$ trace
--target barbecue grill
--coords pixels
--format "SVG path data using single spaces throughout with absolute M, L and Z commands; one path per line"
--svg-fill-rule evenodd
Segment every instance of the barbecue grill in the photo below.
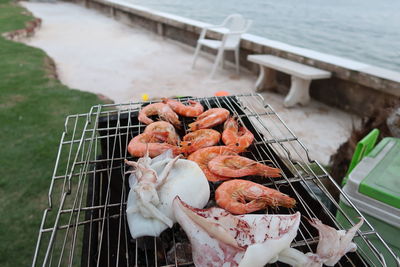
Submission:
M 151 102 L 99 105 L 92 107 L 87 114 L 72 115 L 67 117 L 59 148 L 48 195 L 48 208 L 44 210 L 32 266 L 192 266 L 190 246 L 186 236 L 178 225 L 164 231 L 160 237 L 144 237 L 133 240 L 130 236 L 125 212 L 127 196 L 129 191 L 127 169 L 123 159 L 132 159 L 126 150 L 129 140 L 143 131 L 146 126 L 138 121 L 137 116 L 140 109 Z M 237 96 L 201 98 L 186 97 L 178 99 L 183 102 L 190 99 L 201 102 L 205 108 L 223 107 L 227 109 L 241 121 L 255 135 L 255 141 L 248 149 L 245 156 L 283 169 L 283 177 L 279 179 L 258 179 L 254 177 L 248 178 L 270 187 L 275 188 L 296 199 L 298 205 L 294 208 L 268 209 L 262 212 L 286 214 L 300 211 L 303 216 L 309 218 L 319 218 L 323 222 L 338 229 L 347 229 L 355 223 L 342 210 L 331 192 L 341 193 L 350 204 L 362 216 L 332 178 L 319 163 L 310 159 L 307 149 L 270 106 L 257 94 L 235 95 Z M 364 225 L 355 237 L 359 245 L 357 252 L 345 255 L 337 265 L 342 266 L 386 266 L 385 261 L 380 250 L 373 246 L 370 240 L 379 240 L 395 260 L 395 255 L 369 223 L 365 221 Z M 291 246 L 304 252 L 315 251 L 318 240 L 318 232 L 303 218 L 298 233 Z M 348 225 L 341 225 L 335 218 L 335 212 L 340 212 L 348 221 Z M 184 126 L 180 134 L 188 132 L 187 126 L 193 119 L 181 118 Z M 211 199 L 208 205 L 214 205 L 214 190 L 217 185 L 211 185 Z M 278 262 L 273 265 L 282 265 Z

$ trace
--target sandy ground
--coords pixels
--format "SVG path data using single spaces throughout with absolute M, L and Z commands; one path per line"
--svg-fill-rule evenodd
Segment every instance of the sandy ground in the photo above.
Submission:
M 141 93 L 147 93 L 151 97 L 186 95 L 206 96 L 212 95 L 219 90 L 227 90 L 233 94 L 246 92 L 254 84 L 254 76 L 242 74 L 239 78 L 229 67 L 226 71 L 220 71 L 218 77 L 214 80 L 204 79 L 211 69 L 211 62 L 203 57 L 199 58 L 195 70 L 191 69 L 193 49 L 172 41 L 168 41 L 157 35 L 139 28 L 130 27 L 96 12 L 71 3 L 37 3 L 27 2 L 23 4 L 37 16 L 43 18 L 43 27 L 28 44 L 42 48 L 54 59 L 57 65 L 61 81 L 71 87 L 90 92 L 103 94 L 118 103 L 134 100 L 140 100 Z
M 256 76 L 243 70 L 239 76 L 235 74 L 233 67 L 228 65 L 225 70 L 219 69 L 215 80 L 206 79 L 213 63 L 211 57 L 200 57 L 195 69 L 191 70 L 193 48 L 163 38 L 140 28 L 130 27 L 96 12 L 77 5 L 63 2 L 56 3 L 22 2 L 22 4 L 36 16 L 42 18 L 43 22 L 41 29 L 31 39 L 24 41 L 29 45 L 41 48 L 55 60 L 60 81 L 72 88 L 104 95 L 117 103 L 140 100 L 142 94 L 146 93 L 152 98 L 183 95 L 202 96 L 210 96 L 220 90 L 225 90 L 233 94 L 247 93 L 252 91 Z M 348 114 L 315 101 L 306 107 L 287 109 L 282 106 L 283 96 L 271 93 L 263 93 L 263 97 L 281 116 L 292 130 L 309 149 L 311 157 L 324 164 L 328 164 L 330 155 L 334 153 L 339 145 L 348 138 L 354 118 Z

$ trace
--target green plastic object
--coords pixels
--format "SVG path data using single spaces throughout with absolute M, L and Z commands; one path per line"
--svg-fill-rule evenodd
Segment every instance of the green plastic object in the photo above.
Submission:
M 342 186 L 344 186 L 348 180 L 348 176 L 350 173 L 355 167 L 362 159 L 364 157 L 368 155 L 374 147 L 378 138 L 380 132 L 378 129 L 374 129 L 360 141 L 358 142 L 354 153 L 348 170 L 347 173 L 342 182 Z
M 400 255 L 400 239 L 398 238 L 400 230 L 400 138 L 385 138 L 363 158 L 349 174 L 349 178 L 343 189 L 350 201 L 354 204 L 373 227 L 381 236 L 393 251 L 396 255 Z M 357 222 L 359 214 L 351 207 L 342 195 L 339 202 L 341 208 L 336 215 L 337 220 L 346 228 L 350 227 L 345 214 L 354 222 Z M 365 241 L 358 237 L 354 237 L 354 241 L 360 249 L 359 251 L 363 257 L 370 265 L 381 266 Z M 376 237 L 371 235 L 368 239 L 378 250 L 384 256 L 387 266 L 397 266 L 396 261 L 382 243 Z M 371 231 L 365 223 L 361 229 L 363 231 Z
M 400 209 L 400 139 L 396 138 L 384 138 L 368 155 L 369 158 L 376 158 L 386 146 L 391 146 L 384 156 L 368 175 L 363 180 L 360 184 L 359 191 L 362 194 L 370 197 L 379 201 Z
M 378 218 L 369 215 L 363 211 L 363 216 L 370 222 L 378 233 L 379 233 L 395 254 L 400 255 L 400 239 L 398 238 L 399 228 L 396 227 L 384 221 L 384 218 Z M 358 245 L 358 251 L 364 259 L 368 262 L 370 266 L 381 266 L 380 262 L 376 258 L 373 251 L 369 247 L 365 241 L 360 237 L 356 237 L 352 240 Z M 380 253 L 382 253 L 385 259 L 387 266 L 397 266 L 396 262 L 384 245 L 378 239 L 375 235 L 370 235 L 368 239 Z M 344 213 L 354 222 L 359 222 L 359 216 L 357 212 L 351 207 L 342 201 L 340 201 L 339 204 Z M 349 229 L 352 226 L 341 212 L 337 212 L 336 217 L 338 221 L 345 229 Z M 370 231 L 370 228 L 365 224 L 361 227 L 361 231 Z

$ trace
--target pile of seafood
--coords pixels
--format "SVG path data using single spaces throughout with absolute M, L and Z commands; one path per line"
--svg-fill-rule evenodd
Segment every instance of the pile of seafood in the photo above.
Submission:
M 222 108 L 212 108 L 205 111 L 201 103 L 189 100 L 187 104 L 171 99 L 164 99 L 159 103 L 149 104 L 140 111 L 138 117 L 139 121 L 147 125 L 143 133 L 136 136 L 129 142 L 128 151 L 137 161 L 124 161 L 130 168 L 129 184 L 130 188 L 127 204 L 127 220 L 132 238 L 147 236 L 159 236 L 163 231 L 177 223 L 181 226 L 191 242 L 193 263 L 197 266 L 261 266 L 278 261 L 295 266 L 334 266 L 347 252 L 356 250 L 356 245 L 351 241 L 362 224 L 362 220 L 347 231 L 338 231 L 315 218 L 307 221 L 319 231 L 319 242 L 315 253 L 304 253 L 289 246 L 298 233 L 301 216 L 300 212 L 289 215 L 248 214 L 271 207 L 279 207 L 294 208 L 297 200 L 276 190 L 248 180 L 248 176 L 275 178 L 281 177 L 281 170 L 240 155 L 253 143 L 254 136 L 237 118 L 231 115 L 229 110 Z M 182 126 L 179 116 L 196 118 L 189 126 L 189 132 L 181 138 L 177 132 Z M 215 192 L 215 200 L 217 207 L 204 208 L 210 200 L 210 185 L 217 188 Z M 223 124 L 222 132 L 211 128 Z M 159 121 L 153 121 L 149 116 L 158 116 Z

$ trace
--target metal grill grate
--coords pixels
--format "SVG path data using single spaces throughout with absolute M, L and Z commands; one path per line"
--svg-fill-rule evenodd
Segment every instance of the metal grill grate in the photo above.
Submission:
M 145 103 L 139 103 L 100 105 L 92 107 L 90 113 L 68 116 L 65 123 L 65 129 L 62 135 L 48 197 L 48 207 L 44 212 L 32 266 L 192 266 L 190 255 L 190 248 L 185 248 L 186 237 L 178 225 L 163 232 L 159 238 L 147 237 L 132 239 L 128 231 L 125 213 L 127 196 L 129 191 L 128 176 L 124 174 L 127 169 L 123 162 L 125 158 L 131 158 L 126 149 L 129 140 L 144 130 L 145 126 L 137 120 L 138 111 Z M 180 98 L 181 102 L 191 99 L 201 102 L 206 108 L 221 107 L 228 109 L 240 119 L 242 123 L 254 133 L 255 141 L 245 156 L 252 158 L 260 162 L 268 162 L 284 171 L 282 179 L 254 180 L 267 186 L 276 188 L 296 199 L 298 203 L 294 209 L 281 208 L 277 210 L 269 209 L 263 212 L 284 214 L 300 211 L 304 217 L 317 217 L 327 224 L 339 229 L 348 228 L 352 223 L 349 217 L 341 208 L 330 192 L 343 193 L 340 188 L 318 162 L 311 160 L 304 146 L 270 106 L 265 104 L 261 96 L 253 94 L 224 97 L 200 98 Z M 387 252 L 397 258 L 367 221 L 356 237 L 360 245 L 356 253 L 349 253 L 339 262 L 339 266 L 386 265 L 381 251 L 371 244 L 371 240 L 377 240 Z M 305 252 L 315 251 L 319 233 L 303 219 L 297 236 L 291 245 Z M 348 220 L 349 224 L 341 225 L 335 218 L 336 209 Z M 193 119 L 181 118 L 185 126 L 181 135 L 188 131 L 186 127 Z M 209 205 L 213 205 L 213 188 Z M 352 202 L 344 195 L 349 203 Z

